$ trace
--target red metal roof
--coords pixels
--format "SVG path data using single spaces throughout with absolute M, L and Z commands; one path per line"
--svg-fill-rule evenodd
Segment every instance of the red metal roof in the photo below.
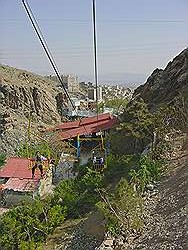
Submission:
M 99 114 L 98 116 L 89 117 L 87 118 L 83 118 L 79 120 L 71 122 L 66 122 L 57 126 L 53 127 L 55 128 L 50 128 L 45 131 L 51 131 L 64 130 L 64 131 L 76 128 L 79 128 L 81 126 L 85 126 L 90 124 L 94 124 L 100 122 L 100 121 L 109 120 L 113 119 L 113 116 L 111 114 L 107 113 L 103 114 Z
M 39 182 L 39 179 L 26 179 L 14 178 L 10 178 L 4 185 L 3 189 L 18 191 L 23 192 L 23 191 L 26 192 L 30 192 L 35 190 Z
M 66 122 L 57 126 L 54 128 L 51 129 L 54 130 L 52 129 L 56 130 L 60 130 L 64 129 L 62 130 L 67 129 L 79 127 L 79 125 L 80 121 L 74 121 L 72 122 Z
M 110 117 L 110 119 L 97 121 L 93 123 L 88 124 L 83 126 L 83 125 L 78 128 L 76 128 L 64 131 L 65 132 L 59 132 L 59 136 L 63 139 L 67 139 L 76 137 L 78 134 L 81 135 L 86 135 L 98 132 L 103 130 L 107 130 L 113 127 L 119 123 L 119 120 L 115 117 Z
M 6 163 L 0 170 L 0 177 L 7 178 L 17 178 L 30 179 L 32 178 L 31 167 L 31 162 L 29 159 L 25 158 L 12 157 L 8 159 Z M 38 179 L 39 179 L 40 175 L 39 171 L 40 170 L 36 169 L 35 174 L 35 178 Z
M 85 125 L 93 123 L 97 123 L 95 122 L 99 121 L 112 119 L 113 116 L 111 114 L 107 113 L 103 114 L 99 114 L 97 118 L 97 116 L 85 118 L 81 119 L 80 125 Z

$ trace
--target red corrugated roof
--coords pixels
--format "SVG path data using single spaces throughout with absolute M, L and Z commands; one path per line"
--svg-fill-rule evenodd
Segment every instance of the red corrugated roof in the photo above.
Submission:
M 100 121 L 109 120 L 113 119 L 113 116 L 110 114 L 108 113 L 104 113 L 106 114 L 99 114 L 98 117 L 96 116 L 85 118 L 83 118 L 79 120 L 71 122 L 66 122 L 57 126 L 53 127 L 55 128 L 50 128 L 45 131 L 50 131 L 65 130 L 63 131 L 71 129 L 78 128 L 81 126 L 83 126 L 95 123 Z
M 65 132 L 59 132 L 59 136 L 63 139 L 67 139 L 76 137 L 78 134 L 81 135 L 86 135 L 98 132 L 100 131 L 109 129 L 113 127 L 119 123 L 119 120 L 115 117 L 111 117 L 111 119 L 107 120 L 103 120 L 93 123 L 87 125 L 81 126 L 78 128 L 76 128 L 64 131 Z
M 107 113 L 103 114 L 99 114 L 98 117 L 96 116 L 85 118 L 81 119 L 80 125 L 85 125 L 93 123 L 96 123 L 97 121 L 108 120 L 112 119 L 113 116 L 111 114 Z
M 55 127 L 54 129 L 57 130 L 67 129 L 79 127 L 79 125 L 80 121 L 75 121 L 73 122 L 66 122 Z M 53 128 L 52 129 L 53 131 Z
M 31 179 L 32 177 L 31 168 L 30 170 L 31 164 L 30 166 L 31 162 L 29 159 L 25 158 L 12 157 L 8 159 L 6 163 L 0 170 L 0 177 L 7 178 L 18 178 Z M 39 179 L 40 175 L 39 171 L 40 170 L 36 169 L 35 174 L 35 178 L 38 179 Z
M 34 191 L 36 188 L 39 182 L 40 181 L 36 179 L 32 180 L 34 179 L 25 179 L 15 178 L 11 178 L 4 184 L 4 188 L 3 189 L 18 191 L 23 192 L 23 191 L 28 192 Z

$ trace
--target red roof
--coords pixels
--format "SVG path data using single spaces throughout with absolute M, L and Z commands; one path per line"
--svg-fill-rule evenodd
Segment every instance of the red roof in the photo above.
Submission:
M 97 118 L 97 116 L 85 118 L 81 119 L 80 125 L 88 125 L 86 124 L 96 123 L 97 121 L 108 120 L 112 118 L 113 116 L 108 113 L 104 113 L 106 114 L 99 114 Z
M 25 158 L 12 157 L 8 159 L 6 163 L 0 170 L 0 177 L 7 178 L 17 178 L 30 179 L 32 178 L 31 167 L 31 162 L 29 159 Z M 35 178 L 38 179 L 39 179 L 40 175 L 39 171 L 40 170 L 36 169 L 35 174 Z
M 86 135 L 98 132 L 103 130 L 107 130 L 115 126 L 119 123 L 119 120 L 115 117 L 107 117 L 111 119 L 107 119 L 97 120 L 95 122 L 86 124 L 87 125 L 82 125 L 86 123 L 82 123 L 81 127 L 76 128 L 67 130 L 63 132 L 59 132 L 59 136 L 63 139 L 67 139 L 76 137 L 78 134 L 81 135 Z
M 114 118 L 114 116 L 113 116 L 108 113 L 104 114 L 100 114 L 97 116 L 90 117 L 86 118 L 83 118 L 79 120 L 71 122 L 66 122 L 57 126 L 53 128 L 47 129 L 47 131 L 51 131 L 64 130 L 64 131 L 76 128 L 79 128 L 81 126 L 85 126 L 91 124 L 95 124 L 102 121 L 106 120 L 110 120 Z
M 39 182 L 39 179 L 26 179 L 14 178 L 10 178 L 4 185 L 3 189 L 18 191 L 23 192 L 23 191 L 27 192 L 30 192 L 35 190 Z

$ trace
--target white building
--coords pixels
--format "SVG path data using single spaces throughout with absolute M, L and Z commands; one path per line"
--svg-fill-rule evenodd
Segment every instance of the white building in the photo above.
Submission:
M 96 88 L 89 88 L 88 91 L 88 98 L 92 100 L 96 101 L 97 97 L 98 94 L 98 100 L 99 102 L 102 101 L 103 97 L 102 96 L 102 87 L 98 87 L 97 91 L 96 92 Z

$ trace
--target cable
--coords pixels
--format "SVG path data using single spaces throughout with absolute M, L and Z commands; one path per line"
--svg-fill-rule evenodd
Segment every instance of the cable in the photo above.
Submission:
M 99 19 L 98 22 L 101 23 L 140 23 L 173 23 L 187 23 L 188 20 L 184 19 L 175 19 L 177 20 L 163 19 Z M 80 23 L 84 23 L 89 24 L 87 23 L 91 20 L 89 19 L 70 19 L 52 18 L 43 18 L 38 20 L 45 22 L 67 22 Z M 1 18 L 0 23 L 5 22 L 22 22 L 25 20 L 21 19 L 5 18 L 7 19 L 2 19 Z
M 27 1 L 28 0 L 25 0 L 27 4 L 29 10 L 33 19 L 38 30 L 40 34 L 40 36 L 41 36 L 46 47 L 50 56 L 51 57 L 54 64 L 60 76 L 60 74 L 58 68 L 53 57 L 53 55 L 52 55 L 48 45 L 43 35 L 39 25 L 38 24 L 38 23 L 32 11 L 32 10 L 29 5 Z
M 92 6 L 93 20 L 92 18 L 93 24 L 93 37 L 94 53 L 94 75 L 95 79 L 96 93 L 96 106 L 97 120 L 98 122 L 98 73 L 97 56 L 97 42 L 96 25 L 96 13 L 95 0 L 92 0 Z
M 39 26 L 35 17 L 27 1 L 23 0 L 22 1 L 23 5 L 30 20 L 35 31 L 48 58 L 54 70 L 57 77 L 63 88 L 66 95 L 67 95 L 68 99 L 70 102 L 75 112 L 76 108 L 73 103 L 67 91 L 62 82 L 62 80 L 59 73 L 58 69 L 51 53 L 48 46 L 46 41 Z M 86 132 L 86 134 L 88 133 L 84 124 L 84 128 Z M 76 112 L 77 114 L 77 111 Z
M 51 57 L 51 54 L 48 47 L 46 42 L 44 38 L 41 34 L 42 34 L 40 29 L 38 30 L 39 25 L 38 24 L 35 18 L 33 13 L 29 11 L 31 10 L 31 9 L 27 1 L 25 4 L 25 0 L 22 0 L 23 5 L 26 12 L 33 27 L 42 46 L 47 56 L 47 57 L 51 64 L 52 68 L 53 68 L 56 75 L 63 88 L 64 91 L 74 110 L 75 110 L 75 107 L 65 87 L 63 83 L 60 75 L 55 63 L 53 59 L 53 57 Z M 33 18 L 34 16 L 34 20 Z
M 99 114 L 97 113 L 99 113 L 98 106 L 98 71 L 97 54 L 97 40 L 96 23 L 96 5 L 95 0 L 92 0 L 93 19 L 92 22 L 93 20 L 93 37 L 94 53 L 94 74 L 95 78 L 96 92 L 96 104 L 97 120 L 97 128 L 98 126 L 98 118 Z M 100 132 L 100 133 L 102 133 L 101 129 Z M 102 139 L 102 144 L 103 144 L 103 140 Z M 101 138 L 102 138 L 102 134 L 101 134 Z

